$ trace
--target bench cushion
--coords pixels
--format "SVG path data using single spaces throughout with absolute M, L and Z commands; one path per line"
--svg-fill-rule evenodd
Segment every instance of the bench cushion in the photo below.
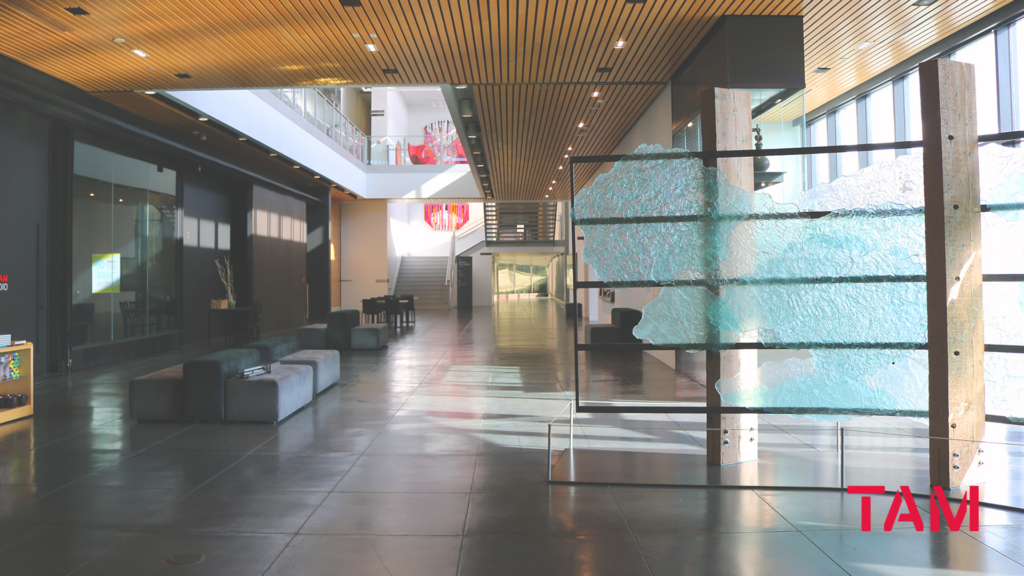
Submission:
M 327 317 L 327 348 L 334 349 L 340 351 L 346 351 L 351 349 L 351 333 L 352 329 L 360 325 L 361 311 L 352 309 L 343 310 L 330 312 Z
M 305 350 L 313 349 L 314 350 L 320 350 L 327 349 L 327 324 L 315 324 L 299 328 L 298 333 L 298 337 L 300 349 Z
M 630 308 L 613 308 L 611 314 L 612 324 L 619 326 L 619 341 L 629 343 L 641 342 L 641 340 L 635 337 L 632 330 L 639 324 L 642 319 L 642 311 Z
M 185 362 L 183 367 L 184 401 L 184 418 L 188 420 L 209 422 L 222 421 L 224 417 L 224 381 L 241 370 L 260 365 L 260 354 L 254 349 L 228 349 Z
M 179 364 L 162 370 L 134 378 L 129 382 L 129 401 L 130 417 L 137 420 L 154 420 L 171 421 L 183 419 L 183 365 Z
M 310 366 L 313 371 L 314 393 L 319 393 L 337 382 L 341 378 L 340 353 L 335 350 L 302 350 L 279 359 L 281 364 L 298 364 Z
M 264 364 L 269 364 L 277 361 L 281 358 L 300 350 L 299 341 L 296 337 L 280 336 L 265 339 L 245 345 L 245 348 L 257 350 L 260 354 L 260 361 Z
M 619 342 L 619 327 L 613 324 L 591 324 L 586 326 L 585 331 L 585 343 L 590 344 L 602 344 L 615 343 Z
M 376 350 L 388 345 L 389 339 L 389 328 L 387 324 L 366 324 L 368 325 L 358 326 L 352 330 L 352 341 L 351 345 L 353 350 Z
M 271 373 L 242 380 L 230 378 L 225 382 L 225 420 L 243 422 L 261 422 L 276 423 L 305 406 L 313 399 L 313 369 L 306 365 L 294 365 L 274 364 Z

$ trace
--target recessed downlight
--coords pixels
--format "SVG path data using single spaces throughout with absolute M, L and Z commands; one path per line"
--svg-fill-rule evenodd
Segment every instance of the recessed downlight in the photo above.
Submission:
M 615 43 L 614 48 L 617 49 L 622 49 L 625 45 L 625 41 L 623 40 L 619 40 Z
M 570 146 L 566 149 L 570 151 L 572 150 L 572 147 Z
M 873 41 L 866 41 L 856 47 L 857 50 L 863 50 L 873 45 Z
M 600 95 L 598 91 L 594 91 L 590 96 L 595 98 L 600 96 L 598 95 Z
M 148 95 L 154 95 L 157 93 L 154 91 L 145 91 L 144 93 Z
M 126 39 L 122 38 L 113 38 L 112 41 L 116 43 L 124 43 Z
M 933 5 L 936 1 L 937 0 L 916 0 L 912 2 L 913 7 L 914 6 L 929 6 Z
M 570 155 L 566 154 L 565 153 L 564 158 L 568 158 L 569 156 Z
M 693 122 L 692 121 L 687 124 L 687 127 L 691 127 L 693 126 Z
M 198 121 L 204 122 L 208 121 L 208 118 L 206 117 L 200 117 L 199 116 Z
M 272 152 L 269 154 L 271 157 L 275 157 L 279 154 Z
M 314 175 L 313 177 L 316 179 L 320 179 L 322 177 L 319 175 Z
M 584 128 L 585 124 L 584 122 L 580 122 L 578 125 L 578 128 Z
M 293 168 L 298 169 L 301 167 L 298 165 L 293 165 Z
M 369 44 L 365 44 L 366 49 L 371 52 L 375 52 L 379 50 L 378 49 L 376 45 L 372 43 L 367 43 Z
M 241 141 L 245 141 L 248 139 L 245 137 L 239 137 L 238 140 Z
M 139 49 L 132 49 L 129 51 L 140 57 L 149 57 L 149 55 L 145 52 Z

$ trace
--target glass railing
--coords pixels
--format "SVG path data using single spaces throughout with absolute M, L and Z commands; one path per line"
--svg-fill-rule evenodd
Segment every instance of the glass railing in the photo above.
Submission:
M 467 160 L 465 152 L 460 140 L 454 135 L 439 138 L 422 135 L 371 135 L 369 149 L 369 165 L 443 165 L 466 164 Z
M 270 90 L 277 97 L 321 131 L 337 143 L 347 152 L 364 164 L 369 163 L 367 157 L 367 138 L 338 108 L 335 102 L 327 97 L 316 88 L 286 88 Z

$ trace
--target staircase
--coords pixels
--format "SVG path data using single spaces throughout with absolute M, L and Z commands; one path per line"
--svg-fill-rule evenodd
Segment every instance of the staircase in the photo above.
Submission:
M 394 294 L 399 296 L 411 294 L 416 297 L 415 306 L 418 310 L 423 309 L 450 309 L 450 297 L 449 286 L 445 283 L 448 264 L 448 257 L 404 256 L 401 261 L 398 278 L 395 287 Z

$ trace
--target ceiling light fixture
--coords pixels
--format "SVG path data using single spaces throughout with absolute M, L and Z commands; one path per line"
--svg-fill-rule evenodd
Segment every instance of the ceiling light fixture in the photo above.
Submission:
M 616 49 L 620 49 L 624 47 L 625 46 L 625 42 L 624 40 L 620 40 L 615 43 L 614 48 Z
M 856 47 L 857 50 L 863 50 L 873 45 L 873 41 L 866 41 Z
M 144 93 L 148 95 L 154 95 L 157 93 L 154 91 L 145 91 Z
M 365 44 L 366 49 L 371 52 L 375 52 L 378 51 L 378 50 L 375 44 L 371 43 L 367 44 Z
M 301 167 L 298 165 L 293 165 L 293 168 L 297 169 Z
M 914 6 L 929 6 L 933 5 L 936 1 L 937 0 L 916 0 L 912 2 L 913 7 Z
M 569 156 L 570 155 L 566 154 L 565 153 L 564 158 L 568 158 Z
M 208 118 L 206 117 L 200 117 L 199 116 L 198 121 L 204 122 L 208 121 Z
M 570 151 L 572 150 L 572 147 L 570 146 L 566 149 Z
M 553 188 L 553 187 L 549 187 L 549 191 L 554 189 Z
M 465 89 L 469 86 L 466 84 L 459 84 L 454 86 L 457 89 Z
M 129 51 L 140 57 L 149 57 L 149 55 L 143 51 L 139 49 L 133 49 Z
M 467 135 L 469 139 L 476 139 L 479 134 L 479 129 L 478 125 L 474 122 L 469 122 L 466 126 Z
M 830 68 L 824 67 L 818 67 L 811 72 L 813 73 L 822 74 L 827 72 L 830 71 Z
M 693 122 L 692 121 L 687 124 L 687 127 L 691 127 L 693 126 Z
M 778 99 L 774 102 L 777 104 L 781 103 L 782 101 L 782 99 Z
M 460 113 L 463 118 L 468 118 L 473 116 L 472 103 L 470 99 L 466 98 L 460 100 Z
M 124 43 L 125 41 L 125 39 L 121 38 L 113 38 L 112 41 L 116 43 Z
M 596 91 L 591 94 L 591 97 L 595 97 L 593 98 L 599 97 L 599 92 Z
M 584 122 L 580 122 L 578 125 L 578 128 L 584 128 L 585 125 Z
M 245 141 L 248 139 L 245 137 L 239 137 L 238 140 L 241 141 Z
M 551 183 L 554 184 L 557 182 L 554 180 L 553 179 Z

